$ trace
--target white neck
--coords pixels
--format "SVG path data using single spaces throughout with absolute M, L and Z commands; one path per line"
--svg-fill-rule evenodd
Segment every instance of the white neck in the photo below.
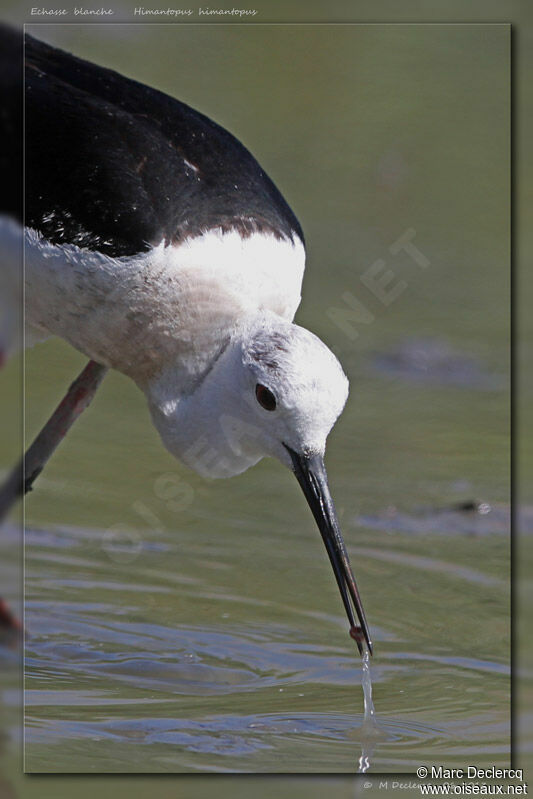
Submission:
M 146 394 L 153 421 L 166 448 L 188 466 L 201 475 L 213 478 L 233 476 L 242 472 L 259 461 L 266 453 L 260 437 L 260 430 L 251 422 L 244 420 L 242 412 L 242 387 L 238 380 L 237 363 L 240 357 L 238 344 L 233 338 L 224 348 L 202 379 L 191 393 L 183 394 L 183 384 L 175 370 L 166 370 L 146 387 Z

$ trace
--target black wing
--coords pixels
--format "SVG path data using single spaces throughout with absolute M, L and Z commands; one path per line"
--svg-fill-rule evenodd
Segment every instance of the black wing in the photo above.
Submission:
M 22 220 L 23 158 L 22 114 L 23 102 L 23 41 L 22 32 L 0 23 L 0 213 L 9 215 L 20 221 Z
M 26 193 L 25 222 L 54 243 L 71 243 L 115 256 L 134 254 L 162 242 L 173 243 L 213 228 L 238 229 L 244 236 L 255 230 L 304 239 L 298 222 L 278 190 L 246 148 L 231 134 L 189 106 L 151 88 L 26 36 L 25 55 Z

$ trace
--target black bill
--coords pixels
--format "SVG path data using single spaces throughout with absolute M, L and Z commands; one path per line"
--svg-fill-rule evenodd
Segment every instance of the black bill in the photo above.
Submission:
M 318 455 L 300 455 L 284 444 L 291 457 L 295 474 L 309 504 L 320 531 L 330 559 L 348 618 L 351 626 L 350 633 L 356 642 L 360 653 L 364 652 L 363 639 L 372 655 L 372 644 L 365 614 L 340 529 L 335 509 L 328 485 L 327 475 L 322 457 Z M 354 610 L 358 620 L 355 619 Z

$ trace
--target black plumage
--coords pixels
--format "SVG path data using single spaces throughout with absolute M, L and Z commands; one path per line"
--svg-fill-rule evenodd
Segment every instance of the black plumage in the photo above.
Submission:
M 134 255 L 160 243 L 171 244 L 214 228 L 237 229 L 244 237 L 255 231 L 269 232 L 279 237 L 303 237 L 299 223 L 280 193 L 250 153 L 232 134 L 189 106 L 147 86 L 52 47 L 27 35 L 25 47 L 26 193 L 24 221 L 53 243 L 72 243 L 113 256 Z
M 22 222 L 23 206 L 23 46 L 22 34 L 0 23 L 0 214 L 6 214 Z

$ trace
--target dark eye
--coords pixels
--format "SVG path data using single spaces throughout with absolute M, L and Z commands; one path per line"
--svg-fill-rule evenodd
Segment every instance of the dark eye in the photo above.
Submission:
M 258 384 L 256 386 L 256 397 L 259 403 L 265 410 L 270 411 L 274 411 L 276 408 L 276 399 L 273 393 L 267 388 L 264 385 Z

